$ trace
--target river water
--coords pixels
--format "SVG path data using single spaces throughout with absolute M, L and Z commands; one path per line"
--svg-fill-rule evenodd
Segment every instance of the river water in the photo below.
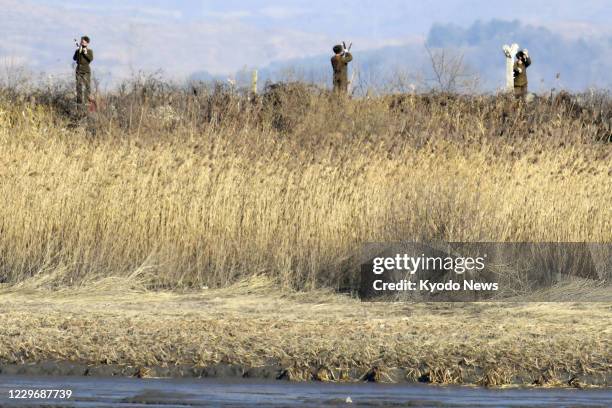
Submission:
M 4 376 L 0 374 L 0 407 L 93 407 L 100 408 L 139 407 L 154 408 L 177 407 L 235 407 L 252 406 L 275 407 L 324 407 L 328 406 L 359 407 L 534 407 L 612 407 L 612 389 L 586 390 L 564 389 L 538 389 L 530 388 L 501 390 L 467 387 L 443 387 L 427 385 L 391 385 L 364 383 L 354 384 L 318 383 L 294 383 L 283 381 L 240 380 L 236 381 L 200 379 L 147 379 L 125 378 Z M 38 390 L 42 389 L 69 389 L 72 393 L 70 399 L 10 399 L 11 390 Z

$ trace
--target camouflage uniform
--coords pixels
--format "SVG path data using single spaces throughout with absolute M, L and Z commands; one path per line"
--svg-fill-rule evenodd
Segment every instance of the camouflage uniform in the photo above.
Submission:
M 348 94 L 348 63 L 352 61 L 353 57 L 350 53 L 347 52 L 343 54 L 338 54 L 334 55 L 331 59 L 331 63 L 333 68 L 333 85 L 335 93 L 344 94 Z
M 89 65 L 93 60 L 93 51 L 87 47 L 86 53 L 77 49 L 74 54 L 73 59 L 77 64 L 76 71 L 76 85 L 77 103 L 81 104 L 88 102 L 91 89 L 91 69 Z
M 514 90 L 516 98 L 523 98 L 527 97 L 528 89 L 527 69 L 531 64 L 531 57 L 525 57 L 525 61 L 519 58 L 515 62 L 513 67 L 514 77 Z

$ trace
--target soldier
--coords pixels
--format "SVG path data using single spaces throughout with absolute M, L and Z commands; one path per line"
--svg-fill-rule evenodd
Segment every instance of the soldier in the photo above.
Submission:
M 89 37 L 83 36 L 80 41 L 79 47 L 75 52 L 73 58 L 77 65 L 76 68 L 76 86 L 77 104 L 88 103 L 91 87 L 91 71 L 90 64 L 93 60 L 93 51 L 89 48 L 88 48 L 90 41 Z
M 333 85 L 335 93 L 345 95 L 348 93 L 348 63 L 352 61 L 353 57 L 343 45 L 336 45 L 332 48 L 335 55 L 331 58 L 331 62 L 333 69 Z
M 514 77 L 514 87 L 515 97 L 524 99 L 527 95 L 528 91 L 527 69 L 531 64 L 531 60 L 526 49 L 524 50 L 520 50 L 516 55 L 516 60 L 513 67 Z

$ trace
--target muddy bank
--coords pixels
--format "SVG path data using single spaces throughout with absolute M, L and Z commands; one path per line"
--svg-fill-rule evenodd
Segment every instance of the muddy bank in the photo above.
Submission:
M 294 382 L 345 382 L 467 384 L 491 387 L 513 385 L 567 387 L 610 386 L 612 373 L 609 330 L 612 325 L 612 306 L 608 303 L 507 303 L 501 304 L 405 303 L 364 302 L 330 293 L 285 293 L 270 287 L 245 287 L 186 294 L 152 292 L 133 293 L 17 291 L 0 294 L 0 375 L 18 374 L 55 376 L 205 378 L 288 380 Z
M 249 368 L 237 365 L 227 364 L 218 364 L 207 367 L 199 367 L 184 365 L 179 365 L 166 367 L 156 366 L 138 366 L 114 364 L 93 364 L 65 362 L 57 362 L 48 361 L 39 363 L 17 364 L 0 364 L 0 375 L 51 376 L 77 376 L 110 377 L 165 378 L 217 378 L 221 379 L 240 378 L 269 379 L 286 379 L 283 375 L 285 371 L 281 366 L 277 365 Z
M 216 364 L 204 367 L 178 365 L 166 367 L 158 366 L 140 366 L 113 364 L 91 364 L 56 361 L 47 361 L 27 364 L 0 364 L 0 376 L 52 376 L 56 377 L 69 376 L 153 378 L 206 378 L 227 380 L 246 379 L 260 380 L 342 382 L 351 383 L 358 382 L 412 384 L 416 383 L 443 384 L 451 382 L 455 384 L 486 386 L 496 386 L 496 380 L 488 377 L 494 375 L 494 371 L 473 367 L 459 367 L 453 374 L 450 369 L 442 373 L 435 370 L 402 368 L 380 368 L 356 367 L 345 369 L 339 369 L 323 367 L 298 369 L 292 368 L 285 368 L 279 364 L 251 367 L 234 364 Z M 597 375 L 584 374 L 578 375 L 562 370 L 542 370 L 531 372 L 513 373 L 510 378 L 504 378 L 504 385 L 584 388 L 612 386 L 612 373 Z M 423 373 L 417 377 L 413 376 L 416 370 Z

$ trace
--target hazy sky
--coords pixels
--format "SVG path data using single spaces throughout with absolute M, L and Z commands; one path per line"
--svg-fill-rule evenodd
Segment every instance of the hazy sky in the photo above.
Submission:
M 433 23 L 452 23 L 465 27 L 477 20 L 503 19 L 508 20 L 520 19 L 527 24 L 545 27 L 565 37 L 588 40 L 612 37 L 612 0 L 516 0 L 500 2 L 488 0 L 404 1 L 396 0 L 356 1 L 338 0 L 264 0 L 256 1 L 220 0 L 198 1 L 194 0 L 156 1 L 132 0 L 79 1 L 65 0 L 0 0 L 0 63 L 22 64 L 35 71 L 69 74 L 74 37 L 84 34 L 90 35 L 95 53 L 97 74 L 120 77 L 139 70 L 152 71 L 162 68 L 166 75 L 177 78 L 185 77 L 196 71 L 207 71 L 214 74 L 226 74 L 245 67 L 264 66 L 274 61 L 289 60 L 298 57 L 329 54 L 331 46 L 340 40 L 353 41 L 355 53 L 386 46 L 423 43 Z

